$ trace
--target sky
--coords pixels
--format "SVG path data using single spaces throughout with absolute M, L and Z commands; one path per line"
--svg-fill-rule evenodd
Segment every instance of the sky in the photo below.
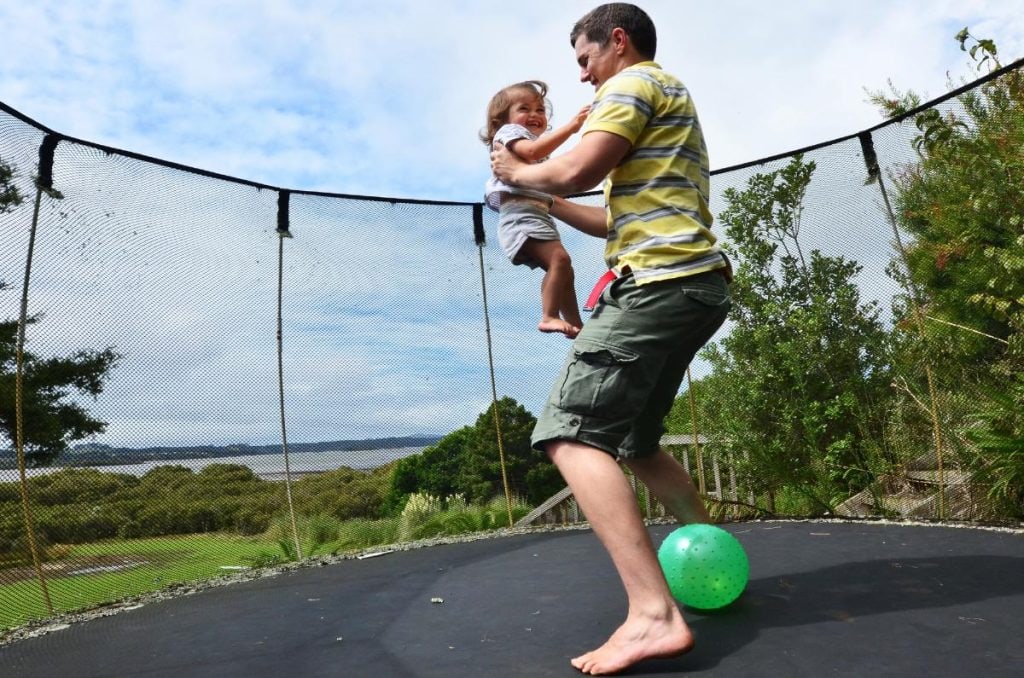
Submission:
M 573 0 L 522 0 L 512 3 L 460 0 L 350 2 L 343 0 L 145 0 L 41 0 L 0 4 L 5 56 L 0 64 L 0 100 L 49 127 L 64 134 L 274 186 L 345 193 L 461 201 L 479 201 L 487 171 L 486 153 L 476 138 L 489 97 L 507 83 L 539 78 L 549 83 L 556 124 L 591 99 L 593 88 L 580 82 L 568 36 L 572 24 L 595 4 Z M 995 39 L 1005 62 L 1024 56 L 1024 0 L 788 0 L 784 2 L 651 0 L 642 4 L 660 31 L 658 62 L 683 80 L 696 101 L 716 169 L 859 131 L 881 121 L 864 89 L 883 90 L 888 82 L 933 97 L 946 92 L 948 74 L 958 78 L 971 73 L 953 35 L 967 25 L 975 35 Z
M 593 97 L 593 87 L 580 83 L 567 33 L 593 2 L 524 0 L 514 3 L 455 1 L 167 1 L 39 0 L 0 3 L 0 101 L 61 134 L 276 187 L 347 194 L 465 202 L 481 201 L 489 163 L 477 136 L 489 97 L 506 84 L 529 78 L 547 81 L 556 125 Z M 63 156 L 65 181 L 72 163 L 88 181 L 63 185 L 69 199 L 48 217 L 67 237 L 41 239 L 33 276 L 32 310 L 50 317 L 32 328 L 30 347 L 39 352 L 113 346 L 126 355 L 99 400 L 85 405 L 111 424 L 99 441 L 119 445 L 269 443 L 279 434 L 274 333 L 276 237 L 273 232 L 274 195 L 239 185 L 207 197 L 201 181 L 84 157 Z M 288 246 L 285 324 L 289 439 L 297 442 L 396 435 L 442 434 L 474 420 L 491 398 L 475 248 L 450 223 L 467 221 L 467 213 L 434 213 L 386 203 L 358 204 L 292 196 L 299 226 Z M 682 79 L 695 99 L 715 170 L 866 130 L 882 120 L 867 94 L 894 85 L 932 99 L 975 74 L 953 36 L 966 25 L 975 36 L 996 40 L 1004 64 L 1024 56 L 1024 0 L 864 0 L 858 3 L 652 0 L 641 4 L 659 27 L 658 63 Z M 538 412 L 567 344 L 533 330 L 538 275 L 507 263 L 492 246 L 486 264 L 498 389 Z M 600 248 L 564 233 L 576 265 L 581 297 L 601 270 Z M 0 280 L 20 281 L 24 235 L 14 246 L 0 241 Z M 859 252 L 880 277 L 888 258 L 870 238 Z M 2 316 L 16 316 L 18 299 L 11 290 L 0 296 Z M 76 200 L 96 192 L 121 196 L 109 207 Z M 387 245 L 384 274 L 358 253 L 379 251 Z M 146 190 L 154 185 L 176 212 L 155 209 Z M 824 192 L 823 202 L 834 204 L 844 195 Z M 820 223 L 830 228 L 836 215 L 821 214 Z

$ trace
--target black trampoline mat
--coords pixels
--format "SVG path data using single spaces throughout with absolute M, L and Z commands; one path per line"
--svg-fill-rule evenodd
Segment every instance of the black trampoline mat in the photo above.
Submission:
M 13 677 L 176 676 L 502 677 L 577 676 L 568 659 L 602 644 L 625 617 L 625 598 L 608 557 L 590 530 L 540 532 L 401 551 L 371 558 L 289 570 L 277 576 L 209 589 L 101 618 L 0 648 L 0 675 Z M 715 612 L 684 611 L 697 640 L 693 651 L 681 657 L 643 662 L 622 675 L 789 676 L 1024 676 L 1020 622 L 1024 612 L 1024 537 L 1018 532 L 944 526 L 833 522 L 757 522 L 722 525 L 742 542 L 750 560 L 750 581 L 739 601 Z M 674 527 L 662 524 L 650 528 L 656 544 Z

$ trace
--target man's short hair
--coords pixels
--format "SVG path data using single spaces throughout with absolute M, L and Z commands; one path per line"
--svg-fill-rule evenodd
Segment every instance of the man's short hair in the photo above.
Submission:
M 656 30 L 653 22 L 646 12 L 637 6 L 627 3 L 608 3 L 600 6 L 589 12 L 574 25 L 570 35 L 570 40 L 573 48 L 581 35 L 585 35 L 587 40 L 594 42 L 603 47 L 607 44 L 615 27 L 622 28 L 629 36 L 640 55 L 649 60 L 654 59 L 657 45 Z

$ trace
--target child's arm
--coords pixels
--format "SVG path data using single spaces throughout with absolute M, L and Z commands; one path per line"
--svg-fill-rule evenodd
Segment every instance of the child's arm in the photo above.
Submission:
M 580 130 L 590 110 L 590 105 L 582 107 L 575 116 L 562 126 L 542 135 L 535 140 L 519 139 L 511 143 L 508 149 L 527 162 L 534 163 L 547 157 L 574 134 Z

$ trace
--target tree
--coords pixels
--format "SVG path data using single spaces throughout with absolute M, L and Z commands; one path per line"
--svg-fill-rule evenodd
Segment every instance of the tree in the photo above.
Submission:
M 958 364 L 987 365 L 1020 355 L 1010 347 L 1024 329 L 1024 157 L 1019 151 L 1024 145 L 1024 74 L 1018 68 L 957 97 L 963 112 L 929 109 L 914 116 L 920 134 L 913 140 L 920 160 L 894 172 L 894 207 L 899 224 L 912 238 L 906 250 L 911 285 L 922 295 L 918 301 L 928 316 L 929 335 L 937 338 L 934 348 L 954 346 Z M 962 49 L 969 52 L 979 68 L 986 64 L 999 67 L 996 48 L 992 40 L 979 40 L 968 50 L 966 43 L 974 37 L 964 28 L 956 37 Z M 890 97 L 876 92 L 871 97 L 886 115 L 903 115 L 921 99 L 915 93 L 894 91 Z
M 505 456 L 505 472 L 512 494 L 537 505 L 564 486 L 556 469 L 545 455 L 530 447 L 530 434 L 537 419 L 510 396 L 498 400 L 499 421 L 502 435 L 502 446 L 499 450 L 493 407 L 482 413 L 473 425 L 457 429 L 419 454 L 399 460 L 395 466 L 386 503 L 390 510 L 400 509 L 409 495 L 417 492 L 430 495 L 442 500 L 459 495 L 468 502 L 482 504 L 497 496 L 504 496 L 504 480 L 501 467 L 501 453 Z
M 22 360 L 23 439 L 27 466 L 33 467 L 50 465 L 67 448 L 70 442 L 103 432 L 107 424 L 90 415 L 87 410 L 70 399 L 74 392 L 95 397 L 102 392 L 107 374 L 122 357 L 110 347 L 99 351 L 79 351 L 67 358 L 40 358 L 25 350 Z M 16 439 L 16 337 L 19 323 L 13 321 L 0 321 L 0 437 L 13 445 Z M 37 318 L 29 318 L 29 324 L 35 323 Z
M 806 253 L 799 237 L 804 199 L 816 166 L 797 155 L 782 169 L 753 176 L 744 190 L 728 189 L 723 193 L 728 207 L 719 214 L 738 264 L 732 290 L 734 306 L 730 316 L 734 325 L 729 335 L 704 351 L 714 369 L 711 380 L 721 401 L 713 422 L 717 435 L 728 440 L 739 458 L 748 458 L 747 481 L 768 494 L 770 504 L 777 491 L 784 486 L 808 499 L 812 510 L 823 511 L 869 481 L 869 458 L 874 452 L 888 385 L 885 332 L 879 321 L 877 303 L 861 303 L 859 290 L 853 280 L 862 267 L 841 257 L 829 257 L 814 249 Z
M 504 481 L 501 468 L 501 457 L 503 453 L 505 464 L 505 476 L 508 480 L 509 490 L 513 498 L 522 498 L 534 505 L 541 503 L 564 486 L 561 476 L 545 454 L 532 448 L 530 438 L 537 419 L 514 399 L 506 396 L 497 402 L 502 443 L 500 450 L 492 406 L 477 418 L 466 449 L 465 464 L 460 475 L 460 488 L 469 501 L 483 503 L 495 497 L 504 495 Z
M 386 504 L 387 509 L 391 511 L 400 511 L 409 495 L 417 492 L 430 495 L 443 500 L 460 492 L 458 482 L 459 470 L 464 465 L 465 451 L 472 433 L 472 428 L 467 426 L 449 433 L 435 444 L 424 449 L 421 453 L 403 458 L 397 461 L 391 478 Z
M 1024 372 L 1024 155 L 1024 73 L 1016 68 L 956 97 L 960 107 L 951 107 L 944 113 L 932 108 L 913 117 L 919 133 L 913 142 L 919 159 L 892 174 L 894 212 L 900 228 L 909 235 L 905 260 L 898 262 L 910 291 L 901 308 L 904 322 L 909 325 L 917 308 L 923 319 L 923 338 L 905 342 L 904 362 L 928 359 L 940 385 L 941 420 L 947 441 L 953 442 L 962 462 L 991 484 L 994 497 L 1008 501 L 1018 515 L 1024 514 L 1024 421 L 1024 392 L 1018 376 Z M 979 69 L 1000 67 L 995 42 L 973 37 L 965 27 L 955 38 Z M 902 115 L 912 111 L 921 98 L 912 92 L 893 90 L 891 94 L 874 93 L 872 99 L 886 115 Z
M 22 386 L 23 416 L 23 435 L 26 463 L 30 466 L 44 466 L 53 462 L 69 443 L 104 431 L 106 424 L 91 416 L 84 408 L 69 400 L 73 392 L 96 397 L 102 392 L 104 381 L 121 356 L 110 347 L 99 351 L 80 351 L 67 358 L 41 358 L 27 351 L 22 354 L 23 381 Z M 19 323 L 13 320 L 0 320 L 0 441 L 6 440 L 13 446 L 17 438 L 16 401 L 17 339 Z M 10 212 L 23 201 L 14 182 L 15 169 L 0 158 L 0 214 Z M 27 325 L 38 322 L 39 316 L 26 318 Z M 9 288 L 0 280 L 0 292 Z
M 340 520 L 355 518 L 365 518 L 374 519 L 382 517 L 391 469 L 378 469 L 368 472 L 342 467 L 337 470 L 300 477 L 293 485 L 293 495 L 298 513 L 307 516 L 328 515 Z
M 16 174 L 14 167 L 7 163 L 0 156 L 0 214 L 4 214 L 9 212 L 22 203 L 22 198 L 18 188 L 14 181 Z

